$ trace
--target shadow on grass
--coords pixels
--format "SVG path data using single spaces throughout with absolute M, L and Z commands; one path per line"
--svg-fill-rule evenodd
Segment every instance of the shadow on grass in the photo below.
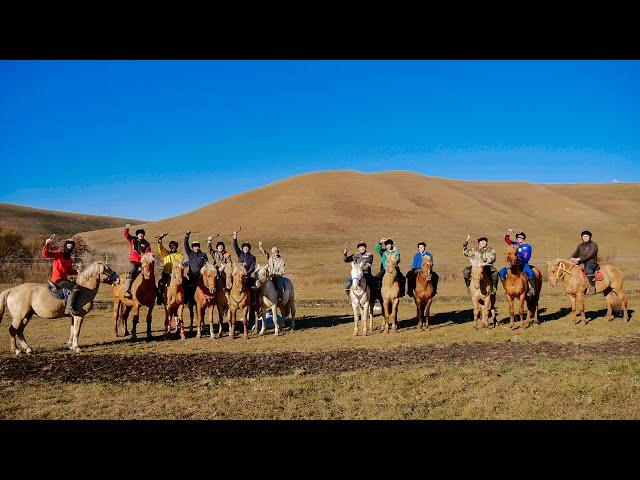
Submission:
M 472 322 L 473 318 L 473 309 L 466 309 L 464 310 L 457 310 L 446 312 L 442 312 L 434 314 L 429 317 L 429 324 L 430 328 L 439 328 L 457 324 L 462 324 Z M 398 321 L 398 328 L 404 328 L 417 327 L 418 323 L 417 314 L 413 317 L 405 320 Z M 415 305 L 413 310 L 415 311 Z

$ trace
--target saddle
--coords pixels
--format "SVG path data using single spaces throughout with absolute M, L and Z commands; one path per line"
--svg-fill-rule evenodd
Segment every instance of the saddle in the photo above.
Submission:
M 56 284 L 49 280 L 48 283 L 48 291 L 53 297 L 57 299 L 66 301 L 70 293 L 69 289 L 63 289 L 59 288 Z

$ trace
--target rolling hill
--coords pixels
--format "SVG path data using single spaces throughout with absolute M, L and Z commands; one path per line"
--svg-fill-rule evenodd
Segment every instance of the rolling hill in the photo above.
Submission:
M 558 254 L 567 258 L 579 241 L 580 231 L 586 228 L 592 231 L 604 258 L 620 262 L 640 260 L 635 253 L 640 240 L 640 184 L 604 184 L 548 185 L 523 182 L 482 182 L 462 181 L 426 176 L 405 171 L 393 171 L 371 174 L 343 170 L 312 173 L 288 178 L 251 191 L 232 196 L 185 214 L 144 225 L 149 237 L 166 232 L 182 246 L 183 231 L 193 229 L 192 239 L 198 239 L 205 245 L 207 235 L 219 233 L 231 250 L 231 231 L 242 225 L 238 239 L 250 241 L 260 262 L 265 263 L 257 248 L 258 239 L 268 247 L 278 245 L 287 262 L 287 270 L 298 286 L 312 297 L 340 295 L 339 280 L 348 276 L 347 266 L 342 261 L 342 251 L 347 244 L 351 253 L 357 240 L 365 240 L 372 252 L 376 240 L 383 236 L 393 238 L 402 254 L 402 270 L 407 271 L 418 241 L 425 240 L 439 270 L 447 274 L 460 271 L 468 262 L 461 254 L 461 244 L 468 233 L 472 238 L 484 232 L 498 251 L 498 263 L 502 263 L 504 233 L 507 227 L 524 230 L 534 248 L 533 263 L 539 263 Z M 81 233 L 89 245 L 99 253 L 108 252 L 126 265 L 127 248 L 120 227 Z

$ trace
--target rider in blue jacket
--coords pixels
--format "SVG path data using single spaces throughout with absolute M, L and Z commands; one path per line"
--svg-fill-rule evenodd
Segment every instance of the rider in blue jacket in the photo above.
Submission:
M 526 238 L 526 234 L 523 232 L 518 232 L 516 235 L 516 242 L 512 241 L 509 234 L 514 230 L 508 229 L 505 235 L 504 240 L 507 245 L 516 245 L 516 255 L 528 279 L 529 287 L 529 291 L 527 292 L 527 296 L 531 296 L 535 295 L 534 274 L 528 262 L 530 260 L 532 253 L 532 248 L 530 244 L 524 242 Z M 499 271 L 500 276 L 503 281 L 505 280 L 507 272 L 507 268 L 505 267 Z

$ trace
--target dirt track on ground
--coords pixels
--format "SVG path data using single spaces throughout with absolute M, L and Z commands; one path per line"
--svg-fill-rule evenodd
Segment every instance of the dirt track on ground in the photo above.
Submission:
M 526 364 L 540 359 L 555 360 L 583 360 L 589 358 L 613 358 L 640 354 L 640 338 L 636 337 L 614 338 L 601 342 L 581 344 L 543 341 L 539 342 L 509 341 L 501 343 L 458 343 L 442 346 L 402 347 L 388 350 L 356 349 L 313 353 L 289 352 L 258 354 L 224 353 L 186 354 L 155 354 L 133 355 L 108 354 L 92 355 L 70 353 L 0 358 L 0 380 L 23 380 L 36 379 L 45 381 L 82 382 L 108 382 L 115 383 L 149 381 L 174 383 L 213 377 L 229 378 L 256 377 L 267 375 L 297 375 L 353 371 L 353 370 L 418 364 L 441 365 L 457 365 L 468 362 L 511 363 Z

